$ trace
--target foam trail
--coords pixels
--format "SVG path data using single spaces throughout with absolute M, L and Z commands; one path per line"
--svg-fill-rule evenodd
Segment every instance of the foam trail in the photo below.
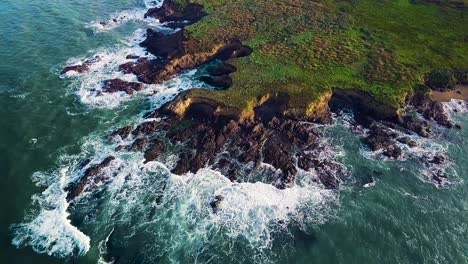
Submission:
M 113 207 L 108 213 L 113 216 L 112 222 L 121 222 L 134 227 L 134 232 L 149 232 L 148 239 L 155 239 L 144 243 L 148 245 L 144 252 L 156 258 L 162 251 L 176 259 L 182 243 L 186 250 L 197 251 L 197 245 L 209 243 L 217 235 L 226 236 L 225 244 L 233 243 L 240 238 L 246 240 L 248 248 L 260 254 L 267 254 L 273 243 L 273 234 L 279 230 L 287 231 L 286 227 L 292 222 L 306 226 L 323 223 L 331 213 L 332 204 L 337 202 L 337 192 L 323 189 L 309 182 L 299 183 L 292 188 L 281 190 L 269 184 L 259 182 L 253 183 L 233 183 L 222 174 L 209 168 L 202 169 L 196 173 L 179 176 L 171 174 L 164 164 L 156 162 L 142 163 L 141 157 L 135 156 L 119 169 L 119 173 L 108 187 L 111 198 L 107 203 Z M 209 204 L 215 196 L 223 196 L 219 211 L 215 214 Z M 156 196 L 163 197 L 159 204 L 153 202 Z M 154 214 L 149 213 L 156 210 Z
M 69 205 L 66 200 L 66 194 L 63 190 L 66 180 L 67 169 L 62 169 L 56 177 L 51 175 L 36 173 L 34 177 L 40 186 L 42 182 L 52 183 L 41 194 L 33 196 L 33 202 L 39 206 L 39 213 L 29 222 L 18 224 L 12 226 L 13 236 L 12 244 L 18 247 L 31 246 L 33 250 L 39 253 L 45 253 L 49 255 L 62 258 L 76 255 L 81 256 L 85 254 L 90 248 L 90 238 L 88 237 L 71 224 L 67 210 Z
M 112 30 L 120 26 L 129 22 L 141 22 L 147 26 L 152 27 L 158 29 L 162 29 L 163 25 L 158 20 L 151 17 L 144 17 L 148 9 L 140 8 L 134 8 L 136 9 L 125 10 L 111 15 L 110 18 L 104 21 L 93 21 L 88 23 L 87 27 L 91 28 L 96 33 L 104 32 Z
M 139 82 L 133 74 L 124 74 L 117 69 L 119 65 L 136 60 L 127 57 L 127 55 L 132 55 L 142 57 L 153 58 L 145 50 L 138 45 L 144 38 L 144 30 L 138 30 L 124 44 L 113 48 L 106 48 L 95 51 L 91 57 L 95 59 L 89 66 L 89 70 L 81 74 L 71 71 L 62 76 L 71 79 L 71 87 L 73 92 L 77 94 L 83 104 L 98 108 L 113 108 L 119 106 L 121 103 L 129 100 L 132 97 L 124 92 L 111 93 L 107 93 L 103 91 L 102 81 L 118 78 L 130 82 Z M 145 85 L 145 89 L 138 94 L 150 94 L 160 91 L 162 86 Z M 90 59 L 84 58 L 78 58 L 76 59 L 70 59 L 67 64 L 72 65 L 82 64 Z
M 74 93 L 76 93 L 82 103 L 91 107 L 100 108 L 114 108 L 129 100 L 140 95 L 151 95 L 151 102 L 167 102 L 181 91 L 193 88 L 200 88 L 207 85 L 193 77 L 197 74 L 197 70 L 190 70 L 185 72 L 162 84 L 149 85 L 145 84 L 143 90 L 133 95 L 129 95 L 124 92 L 107 93 L 103 91 L 103 81 L 116 78 L 130 82 L 139 82 L 134 74 L 125 74 L 119 71 L 118 66 L 136 59 L 126 57 L 132 55 L 139 57 L 153 58 L 153 56 L 145 51 L 139 44 L 145 37 L 145 32 L 142 30 L 137 30 L 134 34 L 121 45 L 113 48 L 106 48 L 98 50 L 92 53 L 91 59 L 87 58 L 82 58 L 70 59 L 66 65 L 79 65 L 91 60 L 94 62 L 88 65 L 89 70 L 83 73 L 77 73 L 73 71 L 68 72 L 62 76 L 66 78 L 72 78 L 71 87 Z M 161 107 L 161 103 L 155 103 Z

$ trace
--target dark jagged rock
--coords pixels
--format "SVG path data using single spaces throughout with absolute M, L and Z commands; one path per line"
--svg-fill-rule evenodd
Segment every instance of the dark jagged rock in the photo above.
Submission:
M 153 133 L 158 129 L 160 125 L 159 122 L 155 121 L 150 121 L 141 124 L 131 132 L 133 134 L 131 135 L 138 136 L 143 134 L 148 135 L 149 135 Z
M 174 33 L 170 34 L 164 34 L 160 32 L 156 31 L 152 29 L 147 29 L 146 35 L 146 39 L 140 43 L 140 47 L 141 46 L 154 55 L 162 58 L 169 59 L 180 57 L 184 54 L 184 31 L 180 30 Z
M 150 145 L 146 150 L 144 154 L 145 160 L 145 162 L 153 161 L 157 159 L 161 153 L 165 150 L 165 144 L 161 140 L 155 139 L 156 140 L 152 140 Z
M 149 9 L 145 15 L 145 17 L 152 17 L 159 20 L 162 23 L 168 23 L 167 27 L 176 28 L 185 25 L 189 25 L 195 23 L 201 19 L 205 14 L 203 6 L 199 4 L 193 3 L 189 3 L 183 6 L 173 1 L 164 1 L 163 6 L 159 8 L 153 8 Z
M 136 91 L 139 91 L 143 89 L 144 85 L 141 83 L 124 81 L 120 79 L 110 79 L 112 80 L 107 80 L 103 82 L 103 91 L 106 92 L 111 93 L 120 92 L 124 92 L 131 95 L 132 94 Z
M 65 67 L 62 71 L 61 74 L 64 74 L 69 72 L 72 71 L 79 73 L 81 73 L 85 72 L 89 70 L 89 66 L 86 64 L 83 64 L 79 65 L 74 65 Z
M 404 127 L 410 130 L 415 132 L 419 135 L 423 137 L 428 137 L 432 135 L 430 124 L 425 121 L 420 119 L 413 115 L 407 115 L 402 118 L 401 123 Z
M 135 140 L 127 149 L 131 151 L 136 151 L 144 149 L 144 148 L 149 142 L 150 141 L 146 138 L 139 138 Z
M 402 150 L 396 143 L 395 139 L 397 138 L 398 134 L 388 130 L 384 127 L 374 124 L 370 126 L 369 135 L 364 139 L 365 143 L 374 151 L 383 150 L 382 154 L 390 158 L 397 159 L 403 154 Z
M 122 139 L 126 139 L 130 134 L 132 131 L 133 127 L 131 126 L 125 126 L 113 132 L 112 133 L 109 137 L 110 138 L 114 138 L 118 136 Z
M 225 60 L 249 55 L 252 51 L 249 47 L 245 46 L 237 39 L 209 52 L 201 52 L 195 53 L 187 51 L 183 29 L 173 34 L 167 35 L 149 29 L 146 40 L 140 44 L 158 58 L 154 59 L 140 58 L 133 62 L 129 62 L 119 66 L 119 70 L 127 74 L 135 74 L 141 82 L 149 84 L 156 83 L 160 83 L 169 79 L 184 70 L 199 66 L 215 59 Z
M 100 173 L 103 168 L 108 167 L 113 160 L 115 160 L 115 157 L 111 156 L 110 156 L 106 158 L 103 161 L 97 165 L 91 167 L 85 171 L 84 175 L 86 178 L 95 176 Z
M 224 89 L 228 89 L 232 84 L 232 78 L 227 75 L 221 75 L 219 76 L 203 76 L 199 79 L 202 81 L 212 86 L 218 87 Z
M 358 115 L 371 117 L 377 120 L 387 120 L 395 122 L 398 118 L 398 111 L 395 107 L 384 104 L 376 100 L 370 95 L 366 93 L 361 91 L 345 89 L 341 89 L 335 88 L 333 91 L 333 95 L 330 100 L 329 104 L 332 110 L 336 112 L 344 108 L 350 108 Z
M 83 192 L 90 181 L 95 184 L 101 182 L 104 178 L 98 176 L 104 168 L 108 167 L 115 158 L 116 157 L 110 156 L 106 158 L 100 163 L 95 165 L 88 168 L 84 173 L 83 177 L 78 182 L 67 187 L 65 190 L 67 193 L 67 201 L 71 201 L 78 196 Z
M 159 130 L 166 131 L 165 136 L 171 144 L 181 146 L 178 162 L 172 172 L 180 175 L 190 172 L 196 173 L 199 169 L 210 166 L 221 171 L 232 181 L 249 181 L 252 169 L 259 168 L 263 162 L 275 168 L 267 182 L 279 188 L 287 188 L 293 185 L 298 172 L 295 162 L 296 156 L 304 162 L 300 164 L 308 164 L 308 169 L 317 171 L 317 180 L 327 188 L 333 189 L 338 187 L 339 181 L 335 174 L 342 169 L 332 162 L 318 156 L 318 152 L 312 153 L 320 140 L 311 123 L 303 122 L 285 116 L 282 112 L 288 104 L 288 97 L 280 95 L 273 95 L 252 110 L 255 117 L 251 120 L 240 120 L 241 112 L 228 111 L 215 102 L 194 100 L 184 101 L 183 95 L 148 116 L 161 118 L 157 121 L 151 121 L 141 124 L 131 132 L 137 139 L 126 149 L 135 150 L 144 149 L 145 162 L 156 160 L 167 150 L 166 144 L 159 140 L 153 139 Z M 130 128 L 125 128 L 112 134 L 128 136 Z
M 440 125 L 450 128 L 454 127 L 452 122 L 451 122 L 449 117 L 445 111 L 441 102 L 434 101 L 430 98 L 429 93 L 429 89 L 424 86 L 418 86 L 415 90 L 415 94 L 408 103 L 413 106 L 414 106 L 419 113 L 428 120 L 432 120 Z
M 126 74 L 133 74 L 137 76 L 138 80 L 144 83 L 149 84 L 156 83 L 160 83 L 168 79 L 173 76 L 176 72 L 172 73 L 166 72 L 165 69 L 167 62 L 159 60 L 150 60 L 146 58 L 140 58 L 135 62 L 130 62 L 123 64 L 119 66 L 119 70 Z
M 437 185 L 437 186 L 442 187 L 448 183 L 448 177 L 446 173 L 445 173 L 441 170 L 437 170 L 432 173 L 432 182 Z
M 126 59 L 136 59 L 140 58 L 140 56 L 131 54 L 130 54 L 126 56 Z
M 216 195 L 210 203 L 211 208 L 212 206 L 213 212 L 214 213 L 215 213 L 219 212 L 221 205 L 221 204 L 224 199 L 224 197 L 220 195 Z
M 262 149 L 263 162 L 267 163 L 271 165 L 276 168 L 281 169 L 282 173 L 281 183 L 277 186 L 280 188 L 285 188 L 290 186 L 294 183 L 295 177 L 297 170 L 292 159 L 292 155 L 291 150 L 292 145 L 288 142 L 283 141 L 277 134 L 276 136 L 268 137 L 266 140 Z
M 213 68 L 213 67 L 208 69 L 209 74 L 213 76 L 217 76 L 228 75 L 236 71 L 237 69 L 236 67 L 230 64 L 226 63 L 223 63 L 218 66 Z
M 378 125 L 373 125 L 370 129 L 369 135 L 366 137 L 365 141 L 373 151 L 382 150 L 380 149 L 385 149 L 395 144 L 395 140 L 396 136 L 382 127 L 376 126 Z
M 97 62 L 101 59 L 99 56 L 95 56 L 95 57 L 84 61 L 82 64 L 74 65 L 65 67 L 62 71 L 61 74 L 65 74 L 72 71 L 79 73 L 83 73 L 89 70 L 89 68 L 92 64 Z
M 448 161 L 447 157 L 446 157 L 442 155 L 437 155 L 429 162 L 437 165 L 440 165 L 446 163 Z
M 402 149 L 397 145 L 395 144 L 393 144 L 384 149 L 383 154 L 388 157 L 393 159 L 397 159 L 401 157 L 403 153 Z
M 409 138 L 410 137 L 401 137 L 397 139 L 398 142 L 408 145 L 410 147 L 416 147 L 417 145 L 417 143 Z

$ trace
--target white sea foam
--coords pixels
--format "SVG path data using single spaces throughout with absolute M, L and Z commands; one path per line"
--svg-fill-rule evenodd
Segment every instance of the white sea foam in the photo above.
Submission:
M 258 182 L 246 183 L 233 183 L 220 173 L 208 168 L 203 169 L 196 173 L 179 176 L 171 174 L 166 165 L 158 162 L 144 163 L 143 153 L 115 152 L 115 146 L 121 143 L 109 144 L 96 135 L 88 138 L 83 145 L 83 152 L 93 154 L 91 164 L 96 164 L 109 155 L 115 156 L 116 160 L 108 167 L 101 172 L 108 180 L 105 184 L 91 185 L 76 199 L 74 210 L 88 212 L 83 224 L 90 233 L 101 237 L 116 225 L 132 226 L 132 229 L 122 235 L 129 238 L 135 233 L 145 233 L 148 246 L 145 252 L 154 257 L 163 253 L 176 256 L 179 248 L 183 245 L 186 250 L 195 251 L 200 243 L 209 243 L 213 236 L 224 236 L 227 244 L 240 240 L 245 240 L 252 251 L 264 251 L 272 247 L 273 235 L 276 231 L 288 232 L 286 228 L 291 222 L 305 227 L 322 223 L 333 213 L 332 206 L 338 202 L 338 192 L 325 189 L 312 180 L 317 172 L 299 172 L 295 186 L 284 190 L 277 189 L 270 184 Z M 71 165 L 65 179 L 61 179 L 60 188 L 78 180 L 84 169 Z M 57 178 L 39 177 L 40 186 L 57 186 Z M 210 203 L 217 194 L 223 197 L 219 211 L 214 213 Z M 58 200 L 58 196 L 65 199 L 63 191 L 51 193 L 50 200 Z M 106 241 L 101 241 L 100 251 L 105 253 L 104 245 Z M 71 246 L 68 251 L 63 251 L 61 256 L 72 253 Z M 107 193 L 96 198 L 95 193 L 102 193 L 103 189 Z M 32 222 L 39 222 L 43 215 L 39 215 Z M 24 233 L 18 233 L 19 238 L 25 240 Z M 48 237 L 47 229 L 43 229 L 43 236 Z M 43 247 L 44 241 L 40 240 L 38 244 Z M 23 242 L 21 245 L 30 245 Z M 58 218 L 54 215 L 49 217 Z
M 286 227 L 291 221 L 305 225 L 324 223 L 331 210 L 331 205 L 337 201 L 337 191 L 326 190 L 313 184 L 298 184 L 291 188 L 280 190 L 269 184 L 257 182 L 253 183 L 233 183 L 220 173 L 209 168 L 203 169 L 194 174 L 179 176 L 171 174 L 164 164 L 156 162 L 143 164 L 137 156 L 132 156 L 130 163 L 125 164 L 108 188 L 111 198 L 108 204 L 114 206 L 106 212 L 116 218 L 112 221 L 125 222 L 138 230 L 151 230 L 151 236 L 156 238 L 154 248 L 150 247 L 151 253 L 155 256 L 164 250 L 168 254 L 176 254 L 178 248 L 183 244 L 185 248 L 191 249 L 200 243 L 208 243 L 213 235 L 221 233 L 229 238 L 225 243 L 231 243 L 237 239 L 241 238 L 246 240 L 251 249 L 257 251 L 271 248 L 274 232 L 280 230 L 286 231 Z M 223 197 L 219 210 L 215 215 L 209 203 L 218 195 Z M 159 204 L 154 201 L 157 196 L 163 197 Z M 153 216 L 149 214 L 153 209 L 157 210 Z M 163 242 L 164 248 L 156 247 Z
M 154 18 L 150 17 L 145 17 L 146 11 L 147 13 L 147 8 L 133 8 L 135 9 L 126 10 L 120 11 L 122 12 L 112 14 L 108 19 L 97 21 L 93 21 L 87 24 L 88 28 L 92 28 L 95 33 L 98 33 L 112 30 L 120 26 L 129 22 L 138 22 L 142 23 L 146 26 L 151 27 L 155 29 L 159 29 L 164 30 L 164 25 Z
M 70 65 L 79 65 L 90 61 L 94 61 L 89 64 L 89 70 L 83 73 L 79 73 L 72 71 L 68 72 L 64 76 L 72 79 L 72 89 L 78 96 L 83 104 L 98 108 L 114 108 L 131 99 L 142 95 L 144 96 L 151 95 L 151 102 L 157 107 L 170 100 L 183 90 L 194 88 L 199 88 L 207 85 L 193 77 L 198 70 L 189 70 L 162 84 L 143 84 L 145 88 L 133 95 L 129 95 L 124 92 L 107 93 L 103 91 L 103 81 L 116 78 L 130 82 L 139 82 L 134 74 L 124 74 L 118 70 L 119 65 L 136 60 L 134 59 L 127 59 L 127 55 L 134 55 L 140 57 L 153 58 L 153 55 L 147 53 L 143 48 L 138 45 L 144 39 L 145 35 L 144 30 L 137 30 L 132 37 L 128 39 L 121 45 L 114 48 L 108 48 L 102 49 L 92 52 L 92 56 L 85 58 L 70 59 L 67 64 Z
M 39 185 L 48 184 L 48 187 L 40 194 L 33 196 L 33 203 L 39 207 L 39 213 L 32 218 L 29 222 L 18 224 L 12 226 L 13 236 L 12 244 L 18 247 L 23 246 L 31 246 L 33 250 L 39 253 L 45 253 L 52 256 L 61 257 L 66 257 L 76 255 L 80 256 L 85 254 L 90 248 L 90 238 L 73 226 L 68 218 L 69 214 L 67 211 L 68 205 L 66 198 L 66 194 L 63 190 L 67 175 L 67 170 L 63 169 L 56 175 L 37 173 L 33 176 Z
M 161 7 L 164 1 L 165 0 L 144 0 L 144 1 L 146 8 L 150 8 Z
M 450 102 L 445 102 L 443 103 L 444 109 L 448 114 L 452 116 L 458 114 L 463 113 L 467 113 L 468 111 L 468 101 L 452 99 Z
M 304 224 L 317 223 L 323 223 L 325 219 L 323 209 L 330 209 L 330 205 L 336 198 L 335 193 L 313 185 L 308 185 L 302 186 L 298 185 L 284 190 L 279 190 L 272 185 L 258 182 L 256 183 L 248 183 L 234 184 L 227 182 L 225 177 L 218 174 L 219 181 L 225 180 L 224 184 L 220 185 L 214 192 L 215 195 L 219 195 L 224 198 L 221 203 L 220 209 L 215 216 L 215 220 L 227 230 L 227 234 L 232 238 L 245 237 L 250 243 L 250 245 L 256 248 L 265 249 L 271 247 L 273 241 L 272 236 L 273 232 L 279 223 L 284 228 L 292 221 L 300 222 Z M 198 173 L 210 174 L 214 172 L 202 171 Z

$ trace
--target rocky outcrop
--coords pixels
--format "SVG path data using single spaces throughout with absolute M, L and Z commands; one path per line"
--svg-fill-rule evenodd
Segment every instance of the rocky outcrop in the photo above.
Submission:
M 173 34 L 167 35 L 149 29 L 147 33 L 147 39 L 140 44 L 157 57 L 156 59 L 140 58 L 135 61 L 126 63 L 120 66 L 119 70 L 127 74 L 133 74 L 137 76 L 140 81 L 149 84 L 156 83 L 160 83 L 169 79 L 184 70 L 196 67 L 209 62 L 215 59 L 226 60 L 250 55 L 252 50 L 244 45 L 238 40 L 233 40 L 227 43 L 216 45 L 208 51 L 193 52 L 188 50 L 186 41 L 185 32 L 183 29 Z M 227 75 L 223 77 L 213 78 L 211 83 L 225 87 L 230 86 L 230 79 Z
M 83 73 L 89 70 L 89 67 L 93 64 L 101 60 L 101 59 L 99 56 L 95 56 L 95 57 L 84 61 L 83 63 L 69 66 L 65 67 L 62 71 L 61 74 L 65 74 L 70 72 Z
M 336 189 L 344 176 L 344 168 L 330 158 L 324 157 L 320 140 L 321 136 L 312 122 L 325 124 L 332 122 L 331 113 L 346 108 L 354 111 L 356 123 L 365 128 L 367 133 L 362 140 L 371 150 L 380 152 L 390 159 L 400 159 L 403 155 L 402 144 L 413 148 L 418 144 L 403 134 L 416 133 L 424 137 L 432 136 L 429 120 L 447 127 L 453 127 L 440 102 L 431 101 L 428 89 L 443 91 L 450 90 L 458 83 L 468 82 L 466 71 L 441 71 L 432 72 L 426 76 L 424 89 L 411 96 L 407 102 L 427 120 L 420 119 L 418 115 L 403 111 L 402 107 L 383 103 L 364 91 L 335 88 L 332 92 L 326 93 L 303 109 L 291 109 L 289 94 L 280 93 L 267 94 L 253 100 L 248 109 L 230 108 L 219 102 L 205 98 L 182 95 L 145 117 L 159 119 L 145 122 L 136 127 L 128 126 L 117 130 L 108 137 L 112 140 L 124 139 L 116 151 L 143 151 L 145 163 L 159 160 L 174 146 L 178 147 L 178 160 L 171 170 L 176 174 L 182 175 L 209 166 L 220 171 L 233 182 L 243 182 L 257 180 L 255 171 L 269 171 L 260 179 L 282 189 L 293 186 L 300 171 L 315 171 L 317 176 L 313 180 L 329 189 Z M 166 81 L 184 70 L 196 67 L 220 59 L 220 64 L 207 70 L 208 74 L 199 78 L 210 85 L 222 89 L 228 89 L 233 81 L 230 75 L 238 69 L 225 61 L 250 55 L 253 50 L 236 38 L 208 47 L 191 40 L 184 27 L 201 19 L 205 14 L 202 6 L 194 3 L 183 4 L 173 1 L 164 1 L 163 7 L 150 9 L 145 16 L 152 17 L 180 30 L 167 34 L 147 29 L 146 38 L 140 45 L 155 57 L 127 56 L 128 62 L 119 66 L 119 70 L 127 74 L 133 74 L 143 83 L 156 84 Z M 102 170 L 109 166 L 115 157 L 108 157 L 100 163 L 87 168 L 79 182 L 67 188 L 68 200 L 72 200 L 86 189 L 89 184 L 95 184 L 105 180 Z M 131 94 L 144 88 L 141 83 L 112 79 L 103 82 L 103 92 L 123 92 Z M 98 57 L 64 69 L 63 74 L 70 71 L 85 72 Z M 217 195 L 210 204 L 216 214 L 224 198 Z M 444 156 L 436 156 L 426 162 L 439 165 L 448 163 Z M 438 171 L 433 177 L 436 182 L 443 182 L 446 176 Z
M 146 35 L 146 39 L 139 44 L 143 47 L 149 52 L 158 57 L 163 58 L 168 60 L 176 58 L 179 58 L 184 55 L 184 44 L 185 38 L 183 29 L 171 34 L 166 34 L 156 31 L 152 29 L 147 29 Z
M 147 162 L 156 160 L 159 156 L 165 149 L 165 145 L 164 142 L 158 139 L 154 139 L 149 146 L 145 151 L 144 155 L 145 159 L 145 163 Z
M 67 191 L 67 201 L 70 201 L 81 194 L 85 190 L 87 186 L 99 183 L 105 180 L 105 175 L 102 175 L 102 170 L 107 167 L 110 166 L 112 161 L 116 159 L 114 158 L 116 157 L 110 156 L 106 158 L 100 163 L 92 166 L 85 170 L 83 175 L 79 181 L 69 186 L 64 190 Z
M 162 23 L 167 23 L 167 26 L 173 28 L 179 28 L 183 26 L 192 24 L 197 22 L 206 14 L 202 5 L 194 3 L 190 3 L 182 4 L 175 1 L 164 1 L 162 7 L 153 8 L 149 9 L 145 15 L 145 17 L 151 17 L 157 19 Z
M 109 139 L 114 139 L 112 138 L 120 137 L 121 139 L 125 139 L 129 136 L 132 131 L 132 126 L 125 126 L 113 132 L 109 137 Z
M 443 106 L 441 102 L 435 101 L 431 99 L 430 95 L 430 91 L 428 87 L 424 86 L 419 86 L 415 88 L 415 93 L 409 101 L 409 104 L 415 108 L 417 112 L 421 114 L 422 116 L 428 120 L 433 121 L 440 125 L 450 128 L 452 128 L 454 125 L 445 111 Z
M 219 76 L 203 76 L 199 79 L 202 81 L 212 86 L 217 87 L 223 89 L 227 89 L 232 85 L 232 81 L 233 82 L 231 77 L 227 75 L 221 75 Z
M 216 213 L 220 210 L 222 201 L 224 200 L 224 197 L 220 195 L 216 195 L 210 203 L 210 205 L 212 208 L 214 213 Z
M 399 109 L 393 106 L 388 105 L 378 101 L 374 97 L 369 94 L 362 91 L 347 89 L 333 88 L 333 94 L 330 100 L 329 104 L 333 112 L 345 108 L 352 109 L 357 115 L 364 116 L 368 116 L 378 120 L 382 120 L 397 121 L 399 118 Z
M 168 145 L 183 147 L 178 153 L 178 162 L 172 169 L 173 173 L 181 175 L 190 172 L 196 173 L 199 169 L 209 166 L 219 170 L 231 180 L 240 182 L 252 180 L 253 176 L 262 164 L 269 164 L 271 168 L 267 182 L 272 184 L 278 188 L 287 188 L 294 185 L 298 171 L 301 169 L 306 171 L 313 170 L 318 172 L 316 181 L 325 187 L 332 189 L 337 188 L 341 179 L 344 175 L 344 169 L 333 160 L 322 157 L 320 151 L 316 151 L 320 143 L 320 134 L 316 129 L 314 124 L 290 118 L 284 114 L 288 107 L 289 96 L 280 94 L 274 94 L 260 100 L 252 111 L 252 118 L 244 119 L 242 111 L 228 108 L 217 102 L 205 99 L 189 97 L 185 95 L 179 95 L 176 99 L 147 116 L 160 120 L 142 123 L 130 132 L 131 127 L 125 127 L 112 133 L 111 139 L 116 137 L 127 138 L 131 134 L 136 140 L 120 150 L 144 152 L 145 162 L 157 160 L 168 150 Z M 160 131 L 165 131 L 164 136 L 165 140 L 160 140 Z
M 107 80 L 103 82 L 103 91 L 108 93 L 123 92 L 128 93 L 126 94 L 132 95 L 134 92 L 142 90 L 144 86 L 142 83 L 134 82 L 130 82 L 124 81 L 120 79 L 110 79 L 112 80 Z
M 200 20 L 205 14 L 202 6 L 195 3 L 182 3 L 174 1 L 164 1 L 163 6 L 159 8 L 153 8 L 148 11 L 145 16 L 155 18 L 173 28 L 181 28 L 177 31 L 169 34 L 162 33 L 149 28 L 146 33 L 146 38 L 140 45 L 156 57 L 155 59 L 139 58 L 135 61 L 129 62 L 124 64 L 119 67 L 120 71 L 129 74 L 134 74 L 141 82 L 149 84 L 160 83 L 169 79 L 184 70 L 196 67 L 216 59 L 223 61 L 250 55 L 252 51 L 250 48 L 242 44 L 240 40 L 234 39 L 208 47 L 204 47 L 202 43 L 192 42 L 184 27 Z M 226 64 L 214 70 L 212 75 L 203 77 L 203 81 L 213 86 L 225 89 L 231 86 L 232 80 L 229 76 L 236 68 Z

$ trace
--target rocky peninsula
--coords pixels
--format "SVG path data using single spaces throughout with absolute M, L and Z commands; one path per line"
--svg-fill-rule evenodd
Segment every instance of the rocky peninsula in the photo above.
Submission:
M 107 80 L 102 84 L 105 92 L 123 92 L 131 94 L 142 89 L 142 85 L 163 83 L 186 70 L 204 66 L 208 73 L 200 78 L 211 89 L 194 89 L 179 95 L 175 100 L 146 115 L 148 121 L 118 129 L 108 137 L 110 141 L 121 140 L 132 143 L 119 145 L 118 151 L 143 151 L 145 162 L 160 160 L 170 149 L 179 148 L 177 162 L 171 172 L 180 175 L 210 166 L 222 172 L 232 181 L 251 181 L 253 173 L 264 163 L 271 166 L 269 183 L 281 189 L 292 186 L 299 171 L 316 170 L 318 175 L 317 182 L 325 188 L 334 189 L 345 179 L 344 169 L 333 160 L 324 158 L 317 124 L 330 124 L 343 110 L 352 111 L 355 125 L 364 128 L 363 142 L 389 159 L 399 159 L 403 154 L 402 144 L 412 148 L 418 145 L 408 136 L 432 137 L 434 125 L 453 129 L 461 129 L 450 118 L 441 101 L 433 93 L 451 93 L 468 85 L 468 35 L 464 29 L 468 22 L 468 8 L 465 1 L 403 1 L 312 1 L 282 0 L 273 2 L 264 0 L 246 1 L 166 0 L 162 6 L 148 10 L 146 16 L 156 19 L 175 31 L 166 34 L 148 28 L 146 38 L 140 45 L 154 56 L 150 57 L 127 56 L 133 60 L 118 67 L 122 73 L 136 75 L 139 82 L 127 82 L 119 79 Z M 83 164 L 86 169 L 81 180 L 68 188 L 71 201 L 91 184 L 101 181 L 99 171 L 112 163 L 113 157 L 109 157 L 99 164 Z M 444 155 L 421 158 L 422 163 L 442 165 L 448 162 Z M 432 181 L 442 187 L 448 177 L 440 170 L 433 170 Z M 63 72 L 87 70 L 91 61 L 65 68 Z M 218 197 L 215 204 L 222 203 L 222 197 Z

